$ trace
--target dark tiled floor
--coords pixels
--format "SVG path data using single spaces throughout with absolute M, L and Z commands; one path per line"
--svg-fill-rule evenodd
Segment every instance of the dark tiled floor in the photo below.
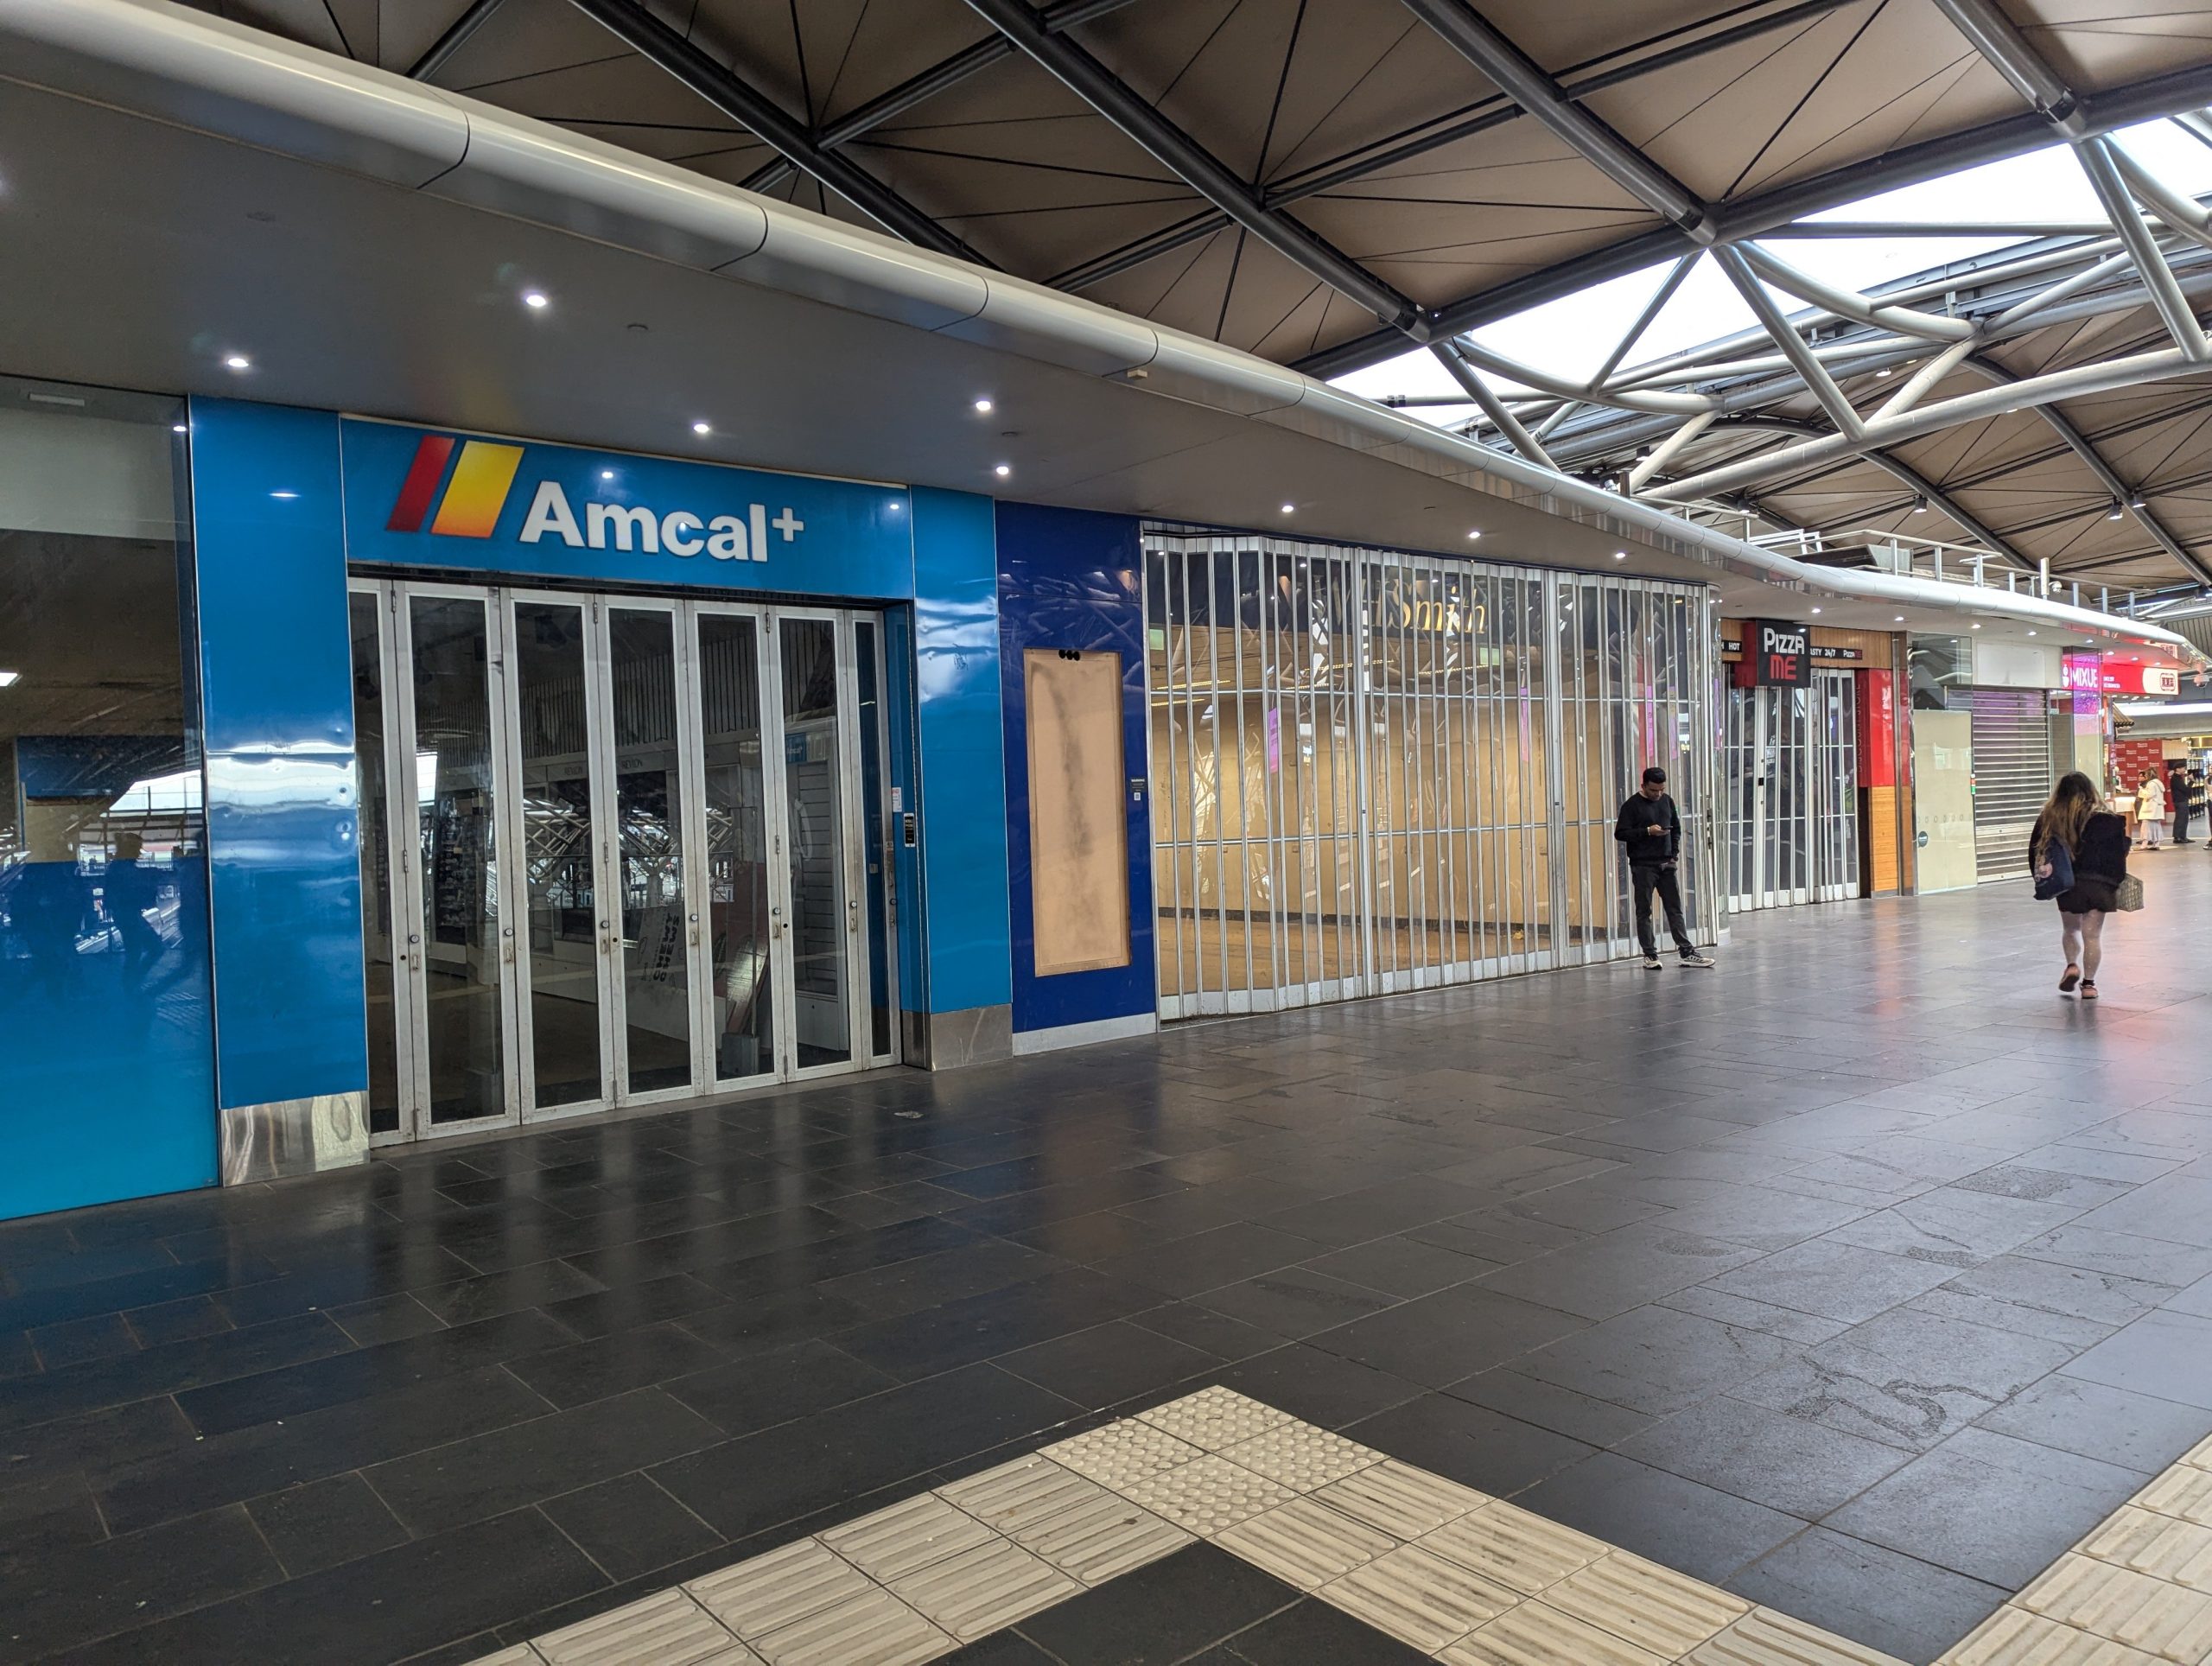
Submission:
M 2196 930 L 2212 900 L 2202 852 L 2145 858 L 2155 907 L 2113 924 L 2100 1007 L 2059 999 L 2050 918 L 2012 889 L 1751 918 L 1709 975 L 1611 967 L 1236 1023 L 942 1078 L 899 1071 L 712 1107 L 421 1151 L 303 1183 L 178 1197 L 0 1226 L 0 1660 L 468 1659 L 1033 1447 L 1076 1424 L 1217 1382 L 1909 1659 L 1928 1660 L 2212 1424 L 2212 1092 L 2201 1067 L 2212 991 Z M 1382 1642 L 1206 1552 L 1157 1571 L 1190 1589 L 1135 1611 L 1087 1598 L 972 1659 L 1088 1658 L 1078 1638 L 1154 1618 L 1195 1628 L 1160 1644 L 1223 1665 L 1394 1656 Z

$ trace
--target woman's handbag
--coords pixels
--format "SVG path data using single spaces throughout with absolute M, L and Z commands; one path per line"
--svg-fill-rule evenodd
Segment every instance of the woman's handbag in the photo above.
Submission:
M 2034 897 L 2039 900 L 2052 900 L 2072 888 L 2075 883 L 2075 874 L 2071 854 L 2063 843 L 2054 837 L 2048 842 L 2044 852 L 2044 861 L 2050 869 L 2048 875 L 2037 875 L 2034 886 Z
M 2119 881 L 2115 888 L 2115 908 L 2122 912 L 2133 912 L 2142 910 L 2145 903 L 2144 886 L 2140 877 L 2131 874 Z

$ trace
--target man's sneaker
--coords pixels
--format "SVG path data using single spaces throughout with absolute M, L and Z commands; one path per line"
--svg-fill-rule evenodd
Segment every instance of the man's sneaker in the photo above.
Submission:
M 1689 954 L 1680 957 L 1681 965 L 1687 968 L 1710 969 L 1716 963 L 1711 957 L 1701 954 Z
M 1663 963 L 1656 955 L 1646 957 L 1643 961 L 1643 969 L 1649 970 L 1662 970 Z

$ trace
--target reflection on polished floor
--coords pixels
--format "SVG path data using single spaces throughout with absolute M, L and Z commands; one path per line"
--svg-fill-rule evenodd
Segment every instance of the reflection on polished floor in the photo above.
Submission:
M 2212 1430 L 2212 975 L 2200 950 L 2212 878 L 2198 850 L 2145 858 L 2152 908 L 2113 924 L 2098 1008 L 2058 997 L 2053 921 L 2018 888 L 1781 912 L 1742 923 L 1712 976 L 1611 966 L 1178 1031 L 1162 1038 L 938 1077 L 897 1071 L 666 1113 L 422 1150 L 311 1181 L 124 1205 L 0 1227 L 0 1656 L 15 1660 L 469 1660 L 562 1629 L 1214 1384 L 1761 1606 L 1912 1663 L 1943 1654 Z M 1213 1601 L 1222 1586 L 1200 1560 L 1160 1563 L 1160 1604 Z

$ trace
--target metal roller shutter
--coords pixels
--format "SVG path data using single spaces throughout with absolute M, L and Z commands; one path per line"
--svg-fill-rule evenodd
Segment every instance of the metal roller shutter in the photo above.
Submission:
M 1980 881 L 2017 878 L 2025 874 L 2025 849 L 2036 819 L 2054 784 L 2046 694 L 2041 690 L 1970 690 L 1977 872 Z

